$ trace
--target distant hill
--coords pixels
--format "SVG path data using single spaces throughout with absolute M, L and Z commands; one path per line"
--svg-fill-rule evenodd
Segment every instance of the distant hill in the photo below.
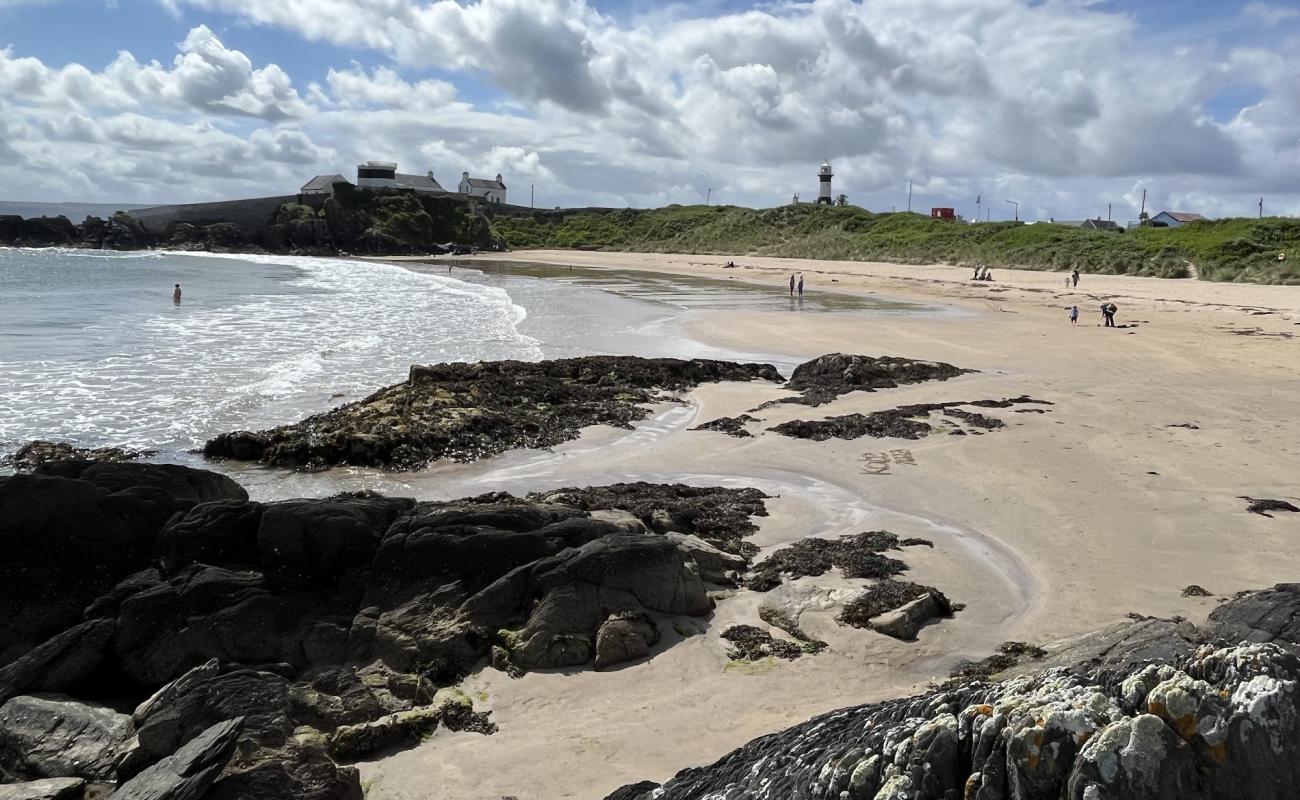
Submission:
M 852 206 L 834 207 L 803 204 L 758 210 L 731 206 L 671 206 L 659 209 L 593 209 L 497 213 L 490 210 L 493 233 L 513 249 L 572 249 L 719 254 L 924 263 L 978 264 L 1036 270 L 1064 270 L 1174 278 L 1198 276 L 1205 280 L 1300 284 L 1300 218 L 1202 220 L 1177 228 L 1140 228 L 1122 232 L 1095 231 L 1055 224 L 982 223 L 972 224 L 939 221 L 911 213 L 874 213 Z M 1277 261 L 1279 252 L 1288 252 L 1287 261 Z
M 81 203 L 75 202 L 59 203 L 28 201 L 0 201 L 0 215 L 16 215 L 28 218 L 46 216 L 65 216 L 75 223 L 82 222 L 86 216 L 95 216 L 105 218 L 120 210 L 127 211 L 147 207 L 147 204 L 95 203 Z

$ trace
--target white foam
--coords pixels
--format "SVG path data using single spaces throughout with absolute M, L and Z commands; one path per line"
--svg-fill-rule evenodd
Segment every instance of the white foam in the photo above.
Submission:
M 510 358 L 541 359 L 540 345 L 516 330 L 525 313 L 504 290 L 374 262 L 303 257 L 159 252 L 116 254 L 63 251 L 52 255 L 72 259 L 156 259 L 163 274 L 175 259 L 209 258 L 294 268 L 287 281 L 266 280 L 265 293 L 248 293 L 227 304 L 189 303 L 131 317 L 129 325 L 118 318 L 84 328 L 81 335 L 98 344 L 109 343 L 110 353 L 94 358 L 0 360 L 6 384 L 0 388 L 0 446 L 9 447 L 33 438 L 62 438 L 90 444 L 108 443 L 139 447 L 194 447 L 221 430 L 263 427 L 296 420 L 338 403 L 359 399 L 380 386 L 405 379 L 410 363 Z

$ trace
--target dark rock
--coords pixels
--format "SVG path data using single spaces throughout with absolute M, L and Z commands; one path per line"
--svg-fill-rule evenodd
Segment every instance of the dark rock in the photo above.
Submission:
M 895 638 L 906 641 L 914 641 L 920 629 L 933 620 L 946 615 L 939 600 L 932 593 L 926 593 L 900 607 L 870 619 L 869 624 L 872 629 Z
M 971 426 L 987 430 L 997 429 L 1005 426 L 1004 422 L 998 419 L 974 412 L 968 412 L 960 409 L 952 408 L 946 408 L 941 412 L 945 415 L 959 419 Z
M 728 651 L 728 657 L 733 660 L 756 661 L 770 657 L 793 660 L 807 654 L 819 652 L 825 645 L 819 642 L 801 644 L 773 638 L 770 633 L 758 627 L 747 625 L 734 625 L 723 631 L 721 637 L 732 644 Z
M 598 628 L 596 636 L 594 664 L 596 670 L 646 657 L 651 647 L 659 642 L 660 634 L 654 620 L 645 613 L 625 612 L 612 615 Z
M 871 391 L 936 380 L 943 381 L 970 372 L 942 362 L 928 362 L 896 357 L 876 357 L 835 353 L 825 355 L 797 366 L 786 385 L 789 389 L 801 392 L 805 403 L 816 406 L 832 400 L 840 395 L 854 391 Z
M 649 781 L 642 781 L 640 782 L 623 786 L 606 796 L 603 800 L 642 800 L 642 798 L 650 795 L 655 789 L 659 788 L 659 784 Z
M 647 612 L 671 615 L 704 616 L 712 608 L 696 568 L 673 543 L 655 536 L 613 535 L 519 568 L 475 595 L 462 608 L 479 624 L 497 622 L 496 628 L 508 628 L 510 619 L 528 614 L 522 627 L 504 634 L 511 661 L 522 669 L 569 667 L 583 664 L 593 659 L 597 631 L 611 614 Z M 529 611 L 527 598 L 538 598 Z
M 0 703 L 22 693 L 55 692 L 70 691 L 86 681 L 103 663 L 115 626 L 112 619 L 95 619 L 72 627 L 20 656 L 0 670 Z
M 89 465 L 76 476 L 80 479 L 112 492 L 146 488 L 156 489 L 166 493 L 179 507 L 188 507 L 201 502 L 221 500 L 248 500 L 247 492 L 237 483 L 226 475 L 173 464 L 98 462 Z
M 44 217 L 24 219 L 18 225 L 17 235 L 13 237 L 11 243 L 18 246 L 70 245 L 77 236 L 77 229 L 67 217 L 60 215 L 55 217 Z
M 935 588 L 913 583 L 885 579 L 877 582 L 862 592 L 858 597 L 846 604 L 837 621 L 843 624 L 859 628 L 873 628 L 872 620 L 881 615 L 903 607 L 926 596 L 933 597 L 935 616 L 950 616 L 962 606 L 951 603 L 945 595 Z
M 1248 512 L 1272 518 L 1272 514 L 1268 512 L 1282 511 L 1296 513 L 1300 513 L 1300 508 L 1289 502 L 1276 499 L 1260 499 L 1243 496 L 1239 498 L 1248 501 Z
M 84 800 L 86 781 L 79 778 L 55 778 L 26 782 L 0 785 L 0 800 Z
M 188 742 L 173 754 L 158 762 L 122 785 L 111 795 L 110 800 L 198 800 L 205 797 L 234 751 L 243 725 L 242 717 L 215 724 Z
M 236 500 L 222 500 L 201 503 L 171 519 L 160 532 L 158 545 L 164 570 L 171 572 L 185 565 L 196 562 L 225 567 L 251 567 L 261 565 L 258 535 L 264 509 L 263 504 Z
M 82 703 L 58 695 L 24 696 L 13 697 L 0 707 L 0 772 L 28 779 L 72 777 L 101 782 L 113 782 L 119 764 L 132 748 L 133 725 L 131 717 L 103 706 Z
M 737 438 L 745 438 L 753 436 L 743 427 L 746 423 L 762 421 L 748 414 L 743 414 L 737 417 L 724 417 L 707 422 L 693 428 L 690 430 L 702 430 L 722 432 Z
M 663 535 L 675 544 L 693 560 L 699 571 L 701 579 L 708 583 L 731 585 L 735 582 L 728 576 L 740 573 L 748 567 L 748 561 L 744 557 L 724 551 L 694 535 L 669 531 Z
M 772 366 L 703 360 L 649 359 L 618 356 L 595 356 L 533 363 L 510 361 L 413 366 L 407 382 L 383 388 L 369 397 L 297 423 L 258 433 L 243 431 L 219 435 L 204 446 L 205 456 L 259 461 L 270 464 L 315 469 L 344 464 L 405 470 L 418 469 L 440 459 L 467 461 L 495 455 L 513 448 L 546 448 L 576 438 L 583 427 L 600 424 L 627 428 L 650 413 L 646 405 L 662 397 L 661 392 L 686 390 L 710 381 L 780 380 Z
M 291 797 L 312 800 L 356 800 L 362 796 L 356 770 L 337 766 L 326 753 L 324 735 L 299 735 L 303 720 L 295 716 L 289 682 L 281 676 L 262 671 L 241 669 L 222 674 L 190 673 L 173 684 L 169 699 L 136 710 L 139 748 L 124 769 L 134 774 L 219 720 L 236 716 L 243 720 L 235 753 L 208 796 L 221 799 Z
M 345 725 L 356 725 L 428 704 L 433 700 L 435 691 L 431 682 L 422 676 L 394 672 L 381 662 L 377 661 L 363 668 L 344 666 L 319 668 L 304 676 L 308 680 L 290 686 L 289 697 L 294 717 L 323 730 Z
M 883 578 L 899 574 L 908 568 L 901 561 L 882 555 L 882 551 L 898 549 L 901 545 L 896 536 L 885 531 L 873 531 L 860 534 L 843 536 L 836 540 L 813 538 L 806 538 L 789 547 L 778 550 L 754 568 L 753 573 L 745 582 L 747 587 L 755 591 L 767 591 L 779 584 L 783 574 L 794 578 L 821 575 L 833 567 L 840 569 L 846 578 Z
M 79 448 L 67 442 L 54 442 L 42 440 L 35 440 L 23 446 L 11 456 L 7 457 L 3 460 L 18 471 L 31 470 L 46 464 L 63 461 L 115 462 L 130 461 L 153 455 L 155 451 L 144 450 L 139 451 L 113 447 L 99 448 Z
M 1212 596 L 1212 593 L 1200 586 L 1193 584 L 1194 585 L 1189 585 L 1182 590 L 1181 595 L 1183 597 L 1207 597 Z
M 658 534 L 673 531 L 694 535 L 725 552 L 748 556 L 758 550 L 742 540 L 758 529 L 750 518 L 767 516 L 764 492 L 750 488 L 693 487 L 680 484 L 653 484 L 637 482 L 615 484 L 601 487 L 567 488 L 531 494 L 528 500 L 561 504 L 588 511 L 617 509 L 629 512 Z
M 1210 613 L 1205 628 L 1208 637 L 1224 642 L 1273 642 L 1290 649 L 1300 644 L 1300 584 L 1288 582 L 1263 591 L 1244 593 L 1217 607 Z

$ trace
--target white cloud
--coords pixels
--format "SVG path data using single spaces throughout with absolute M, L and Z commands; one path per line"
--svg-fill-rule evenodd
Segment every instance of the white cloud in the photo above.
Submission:
M 211 132 L 186 132 L 182 139 L 232 136 L 250 158 L 283 165 L 267 173 L 262 193 L 282 190 L 290 169 L 348 172 L 359 159 L 394 158 L 408 171 L 434 170 L 444 181 L 466 169 L 539 184 L 539 202 L 616 205 L 695 201 L 713 187 L 715 199 L 764 206 L 815 192 L 814 168 L 825 157 L 835 162 L 838 189 L 872 208 L 894 206 L 911 177 L 918 187 L 917 205 L 969 205 L 976 194 L 1016 193 L 1025 216 L 1079 216 L 1111 202 L 1128 205 L 1134 185 L 1230 210 L 1258 191 L 1300 199 L 1300 95 L 1300 43 L 1291 38 L 1245 48 L 1211 38 L 1182 41 L 1170 30 L 1153 46 L 1132 15 L 1107 11 L 1110 5 L 1070 0 L 821 0 L 767 3 L 746 12 L 716 14 L 694 5 L 622 20 L 601 14 L 581 0 L 170 0 L 182 13 L 220 12 L 303 39 L 374 52 L 387 65 L 337 64 L 302 93 L 276 64 L 257 66 L 202 25 L 189 32 L 171 65 L 141 64 L 125 52 L 99 73 L 75 64 L 51 68 L 12 49 L 0 53 L 0 95 L 24 110 L 30 134 L 61 142 L 124 135 L 139 126 L 138 142 L 149 142 L 146 119 L 160 118 L 185 126 L 208 122 Z M 474 106 L 457 87 L 463 74 L 495 86 L 500 95 Z M 1252 2 L 1241 13 L 1262 22 L 1290 20 L 1292 7 Z M 1252 86 L 1249 108 L 1207 111 L 1227 89 Z M 211 193 L 224 185 L 218 175 L 201 183 Z M 16 152 L 36 152 L 36 142 L 17 143 Z M 432 67 L 451 79 L 426 77 Z

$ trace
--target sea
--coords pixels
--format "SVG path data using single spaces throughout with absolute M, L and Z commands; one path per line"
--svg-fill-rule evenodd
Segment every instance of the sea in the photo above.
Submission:
M 885 313 L 916 310 L 899 303 L 829 294 L 795 302 L 782 287 L 759 287 L 727 280 L 695 280 L 624 271 L 572 270 L 563 267 L 470 264 L 398 265 L 369 261 L 269 255 L 224 255 L 159 251 L 115 252 L 62 249 L 0 248 L 0 457 L 38 437 L 92 447 L 115 446 L 159 451 L 158 459 L 194 463 L 193 450 L 221 431 L 272 428 L 367 396 L 376 389 L 405 379 L 412 363 L 513 359 L 528 360 L 596 354 L 725 358 L 767 361 L 788 372 L 797 358 L 713 349 L 688 338 L 680 324 L 692 314 L 713 308 L 837 313 L 869 308 Z M 180 283 L 182 300 L 174 304 L 171 290 Z

